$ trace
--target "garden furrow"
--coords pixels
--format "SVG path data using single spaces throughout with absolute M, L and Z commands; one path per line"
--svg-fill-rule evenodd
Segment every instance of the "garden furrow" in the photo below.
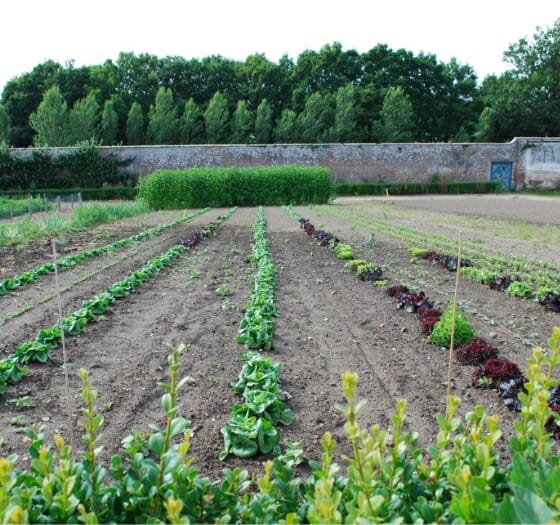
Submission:
M 107 454 L 115 453 L 121 441 L 133 428 L 147 432 L 148 423 L 156 423 L 160 410 L 161 391 L 158 386 L 167 376 L 166 361 L 170 344 L 187 343 L 189 350 L 183 354 L 182 374 L 191 377 L 182 394 L 182 413 L 193 422 L 196 432 L 201 431 L 201 440 L 193 443 L 194 454 L 206 453 L 210 443 L 215 465 L 220 465 L 218 455 L 222 445 L 219 429 L 227 420 L 234 396 L 229 383 L 236 375 L 240 364 L 236 357 L 244 350 L 234 341 L 240 314 L 250 288 L 250 265 L 244 262 L 250 251 L 250 232 L 246 225 L 241 226 L 236 213 L 207 240 L 186 256 L 176 260 L 172 267 L 162 270 L 156 278 L 142 285 L 141 292 L 122 298 L 116 307 L 78 336 L 67 339 L 67 353 L 70 357 L 70 377 L 72 393 L 79 387 L 77 369 L 84 367 L 90 370 L 90 379 L 99 393 L 99 406 L 107 420 L 103 429 Z M 24 414 L 27 423 L 40 422 L 41 414 L 53 414 L 46 424 L 51 435 L 55 428 L 67 429 L 63 371 L 60 367 L 62 360 L 61 352 L 53 352 L 51 360 L 44 365 L 33 365 L 30 376 L 10 391 L 10 397 L 28 392 L 36 401 L 37 407 Z M 233 292 L 225 298 L 215 292 L 222 283 Z M 16 428 L 11 429 L 10 446 L 18 447 Z M 37 398 L 37 392 L 45 390 L 51 392 L 46 399 Z M 4 428 L 10 428 L 9 421 L 3 420 Z M 79 403 L 78 399 L 72 394 L 72 403 Z M 205 439 L 206 431 L 213 438 Z M 243 214 L 251 210 L 237 210 Z
M 304 444 L 312 450 L 316 447 L 324 429 L 331 431 L 341 443 L 341 453 L 348 453 L 346 440 L 343 436 L 343 419 L 335 407 L 340 401 L 340 377 L 345 370 L 353 370 L 360 375 L 359 397 L 368 399 L 362 421 L 368 425 L 376 423 L 386 426 L 399 398 L 408 398 L 408 420 L 410 427 L 420 432 L 422 439 L 429 441 L 434 438 L 434 415 L 445 410 L 445 398 L 447 375 L 447 352 L 427 343 L 419 334 L 417 318 L 398 311 L 383 289 L 359 281 L 354 274 L 345 270 L 343 262 L 327 249 L 309 240 L 292 218 L 293 225 L 289 233 L 270 233 L 271 244 L 278 270 L 277 304 L 283 316 L 278 319 L 275 354 L 282 364 L 284 385 L 291 395 L 290 404 L 296 419 L 284 432 L 287 439 L 298 440 L 310 433 L 315 438 L 310 442 L 304 439 Z M 469 391 L 470 370 L 458 369 L 453 382 L 453 393 L 468 394 L 461 410 L 473 407 Z M 283 210 L 267 210 L 267 217 L 272 224 L 281 220 L 278 216 Z M 479 399 L 491 406 L 498 403 L 485 391 Z
M 79 308 L 82 301 L 98 293 L 122 278 L 129 272 L 141 266 L 148 260 L 165 251 L 182 239 L 212 220 L 220 214 L 220 210 L 213 210 L 207 214 L 180 225 L 144 243 L 124 248 L 120 257 L 109 255 L 94 258 L 59 275 L 59 287 L 64 315 Z M 54 276 L 43 280 L 40 285 L 31 287 L 3 298 L 2 303 L 8 307 L 2 311 L 0 351 L 6 351 L 9 345 L 17 344 L 24 337 L 29 336 L 29 326 L 48 326 L 53 324 L 59 316 L 56 298 L 57 288 Z M 23 310 L 22 315 L 14 315 Z
M 534 301 L 509 296 L 491 289 L 469 279 L 461 278 L 460 283 L 459 301 L 465 308 L 476 329 L 500 345 L 514 362 L 525 363 L 530 354 L 530 348 L 536 345 L 546 346 L 551 328 L 557 323 L 558 314 L 547 310 Z M 455 279 L 455 273 L 438 266 L 425 264 L 410 255 L 406 242 L 389 237 L 375 231 L 372 242 L 372 230 L 367 227 L 358 226 L 350 227 L 350 220 L 342 218 L 329 217 L 307 208 L 298 208 L 297 212 L 309 214 L 317 224 L 325 221 L 333 232 L 344 228 L 349 239 L 364 252 L 365 258 L 382 265 L 385 274 L 395 283 L 405 284 L 414 289 L 427 291 L 441 306 L 446 306 L 452 298 Z
M 108 287 L 106 290 L 83 301 L 79 309 L 67 315 L 60 315 L 56 323 L 49 327 L 40 328 L 34 338 L 18 345 L 13 353 L 0 361 L 0 393 L 4 393 L 7 388 L 8 383 L 16 383 L 22 380 L 28 370 L 21 367 L 29 363 L 36 362 L 45 363 L 49 358 L 49 352 L 60 345 L 64 345 L 64 336 L 76 336 L 80 334 L 85 326 L 91 322 L 103 319 L 105 313 L 110 310 L 110 305 L 116 301 L 134 292 L 139 285 L 152 279 L 159 271 L 168 266 L 176 259 L 186 251 L 193 248 L 201 241 L 210 235 L 235 212 L 237 208 L 233 208 L 207 225 L 200 231 L 193 234 L 188 238 L 181 240 L 164 253 L 156 256 L 142 266 L 129 273 L 122 279 Z
M 556 289 L 560 286 L 560 274 L 557 268 L 552 264 L 510 253 L 504 253 L 499 250 L 488 248 L 480 244 L 466 240 L 463 244 L 463 255 L 471 260 L 475 266 L 490 270 L 495 273 L 512 273 L 531 283 L 537 287 L 546 287 Z M 432 232 L 427 233 L 415 228 L 394 225 L 388 221 L 375 218 L 348 208 L 341 209 L 334 207 L 317 207 L 318 212 L 338 217 L 359 226 L 370 228 L 374 235 L 380 233 L 391 236 L 408 243 L 409 247 L 432 249 L 445 253 L 456 254 L 458 245 L 458 238 L 452 239 Z
M 55 273 L 55 270 L 61 272 L 85 261 L 91 258 L 115 252 L 127 246 L 144 241 L 167 230 L 192 219 L 210 210 L 206 207 L 205 209 L 196 211 L 182 217 L 172 222 L 148 229 L 146 229 L 139 233 L 126 238 L 122 238 L 107 245 L 87 250 L 82 251 L 69 255 L 57 258 L 56 263 L 53 261 L 45 263 L 40 266 L 25 271 L 11 277 L 0 280 L 0 296 L 3 296 L 10 292 L 15 290 L 19 291 L 26 286 L 37 282 L 40 277 Z

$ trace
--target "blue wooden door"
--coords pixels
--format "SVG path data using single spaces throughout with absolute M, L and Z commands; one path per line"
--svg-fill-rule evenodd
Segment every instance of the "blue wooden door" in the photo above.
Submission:
M 491 176 L 490 180 L 493 181 L 499 180 L 502 182 L 503 190 L 506 191 L 511 191 L 512 181 L 512 162 L 491 162 Z

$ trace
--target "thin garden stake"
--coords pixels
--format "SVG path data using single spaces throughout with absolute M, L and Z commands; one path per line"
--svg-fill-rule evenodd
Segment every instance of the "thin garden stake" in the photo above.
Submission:
M 447 400 L 446 413 L 448 413 L 448 406 L 451 388 L 452 367 L 454 346 L 456 314 L 456 308 L 458 297 L 461 261 L 462 241 L 462 233 L 460 230 L 459 235 L 459 241 L 457 261 L 456 274 L 453 302 L 452 305 L 452 315 L 451 330 L 450 343 L 448 367 L 447 390 Z
M 55 279 L 55 285 L 58 309 L 58 314 L 60 326 L 62 351 L 63 353 L 63 366 L 65 379 L 66 401 L 67 406 L 68 430 L 70 437 L 70 442 L 72 450 L 74 450 L 74 444 L 71 412 L 70 397 L 69 378 L 68 371 L 64 329 L 62 321 L 63 317 L 62 308 L 62 304 L 57 267 L 57 259 L 56 242 L 53 238 L 52 243 L 53 260 Z

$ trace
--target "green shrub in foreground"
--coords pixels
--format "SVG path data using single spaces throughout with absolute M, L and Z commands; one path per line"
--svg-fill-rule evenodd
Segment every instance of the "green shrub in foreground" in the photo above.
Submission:
M 232 168 L 191 168 L 183 170 L 158 170 L 140 181 L 139 190 L 139 197 L 145 200 L 151 209 L 164 209 L 214 207 L 274 205 L 293 204 L 328 203 L 334 186 L 329 168 L 293 166 L 280 166 L 278 167 Z
M 334 461 L 336 443 L 329 431 L 323 435 L 321 461 L 310 461 L 312 475 L 301 478 L 294 469 L 302 460 L 302 451 L 292 444 L 284 454 L 266 461 L 263 474 L 253 479 L 241 468 L 224 469 L 221 481 L 200 477 L 188 454 L 193 436 L 189 422 L 178 414 L 178 394 L 187 381 L 177 379 L 182 346 L 173 350 L 169 358 L 170 382 L 162 385 L 165 425 L 146 436 L 131 435 L 123 440 L 123 451 L 106 465 L 100 458 L 102 417 L 95 410 L 96 395 L 85 370 L 81 370 L 83 407 L 79 425 L 84 429 L 84 451 L 78 460 L 60 435 L 54 437 L 54 450 L 48 446 L 40 429 L 28 430 L 32 468 L 23 472 L 16 468 L 16 456 L 0 458 L 0 523 L 107 523 L 159 522 L 182 523 L 278 523 L 381 523 L 394 521 L 408 523 L 551 523 L 560 520 L 559 482 L 560 460 L 547 428 L 551 420 L 550 389 L 559 383 L 551 378 L 560 361 L 560 327 L 554 327 L 547 351 L 535 347 L 526 372 L 526 394 L 519 395 L 523 407 L 509 439 L 510 466 L 501 466 L 499 416 L 487 415 L 482 405 L 459 418 L 459 397 L 448 397 L 446 415 L 437 415 L 439 430 L 435 442 L 424 450 L 419 447 L 417 433 L 405 430 L 407 400 L 400 400 L 388 429 L 375 425 L 363 430 L 357 420 L 362 402 L 356 401 L 358 375 L 349 371 L 342 375 L 342 390 L 347 403 L 340 408 L 345 417 L 344 432 L 353 449 L 344 475 Z

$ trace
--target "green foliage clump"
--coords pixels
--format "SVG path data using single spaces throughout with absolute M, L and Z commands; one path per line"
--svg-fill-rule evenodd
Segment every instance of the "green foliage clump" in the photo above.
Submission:
M 451 343 L 452 320 L 453 312 L 452 308 L 448 307 L 444 312 L 439 320 L 435 325 L 428 339 L 429 342 L 443 347 L 449 347 Z M 455 326 L 454 341 L 455 345 L 468 344 L 476 334 L 470 323 L 458 309 L 455 314 Z
M 0 218 L 6 218 L 27 214 L 31 208 L 31 212 L 45 211 L 45 205 L 42 199 L 38 198 L 7 199 L 0 197 Z
M 331 197 L 333 184 L 332 177 L 329 168 L 293 166 L 241 168 L 191 168 L 183 170 L 158 170 L 139 182 L 139 196 L 145 200 L 151 209 L 173 209 L 211 207 L 327 203 Z
M 339 242 L 337 243 L 332 243 L 332 249 L 339 259 L 345 260 L 354 259 L 355 255 L 353 249 L 350 244 Z
M 78 188 L 83 186 L 91 188 L 100 188 L 104 185 L 136 185 L 136 176 L 122 170 L 130 164 L 131 160 L 120 161 L 114 154 L 102 154 L 95 143 L 85 142 L 76 147 L 70 149 L 66 152 L 55 155 L 44 150 L 34 149 L 28 154 L 17 154 L 6 148 L 0 148 L 0 190 L 9 191 L 20 190 L 33 190 L 38 188 L 61 189 Z
M 428 251 L 427 249 L 423 248 L 412 247 L 407 251 L 414 257 L 421 257 L 425 255 Z
M 362 259 L 353 259 L 348 261 L 345 265 L 347 268 L 356 270 L 360 267 L 367 264 L 367 261 L 366 261 Z
M 533 295 L 533 289 L 530 283 L 519 281 L 513 281 L 506 290 L 506 293 L 511 296 L 523 298 L 531 298 Z
M 487 284 L 493 279 L 500 275 L 496 272 L 482 268 L 470 267 L 461 267 L 460 272 L 465 276 L 474 281 L 478 282 L 482 284 Z

